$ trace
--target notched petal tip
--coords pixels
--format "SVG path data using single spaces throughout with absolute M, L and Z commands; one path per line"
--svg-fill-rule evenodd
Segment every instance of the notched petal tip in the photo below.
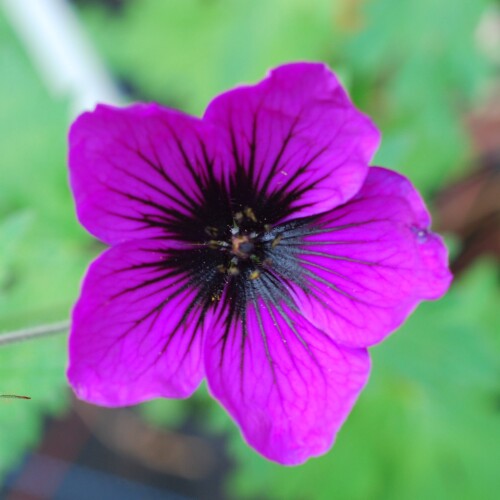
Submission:
M 401 174 L 381 167 L 372 167 L 363 188 L 364 192 L 372 196 L 380 196 L 395 197 L 406 200 L 411 209 L 413 216 L 407 222 L 409 233 L 413 235 L 416 250 L 421 260 L 414 270 L 416 274 L 420 279 L 419 287 L 416 294 L 422 299 L 433 300 L 438 299 L 446 293 L 453 279 L 448 262 L 448 251 L 442 238 L 431 231 L 431 215 L 421 195 L 408 178 Z
M 448 250 L 442 238 L 438 235 L 426 229 L 414 228 L 415 237 L 419 251 L 421 266 L 419 269 L 420 275 L 420 286 L 419 290 L 422 299 L 429 300 L 437 300 L 443 297 L 446 293 L 451 285 L 453 280 L 453 276 L 449 268 Z

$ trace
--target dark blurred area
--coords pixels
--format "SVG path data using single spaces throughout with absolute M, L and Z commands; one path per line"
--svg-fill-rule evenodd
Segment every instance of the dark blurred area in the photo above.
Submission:
M 454 234 L 460 242 L 460 250 L 450 264 L 456 279 L 479 258 L 487 256 L 499 263 L 500 259 L 500 93 L 499 86 L 483 104 L 472 110 L 466 120 L 466 129 L 470 138 L 474 159 L 467 168 L 467 173 L 458 180 L 452 182 L 438 193 L 435 200 L 437 229 Z M 500 23 L 498 29 L 500 34 Z
M 199 425 L 186 419 L 182 426 L 174 431 L 148 425 L 134 409 L 109 410 L 86 404 L 73 399 L 70 411 L 60 418 L 46 420 L 43 439 L 35 449 L 25 457 L 21 466 L 9 474 L 0 493 L 0 498 L 15 500 L 111 498 L 129 499 L 144 498 L 163 498 L 175 500 L 200 498 L 213 499 L 227 498 L 223 490 L 223 478 L 231 469 L 230 459 L 226 455 L 224 439 L 201 435 Z

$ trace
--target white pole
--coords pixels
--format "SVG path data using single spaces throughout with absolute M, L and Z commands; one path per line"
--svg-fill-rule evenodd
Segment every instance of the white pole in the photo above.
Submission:
M 85 110 L 92 109 L 98 101 L 113 104 L 123 104 L 125 100 L 116 86 L 93 47 L 72 7 L 64 0 L 0 0 L 5 13 L 21 40 L 49 90 L 54 95 L 69 98 L 72 106 L 71 113 L 75 115 Z

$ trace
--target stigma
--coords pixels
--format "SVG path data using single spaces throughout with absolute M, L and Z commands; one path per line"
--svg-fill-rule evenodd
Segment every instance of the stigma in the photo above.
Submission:
M 236 256 L 243 259 L 247 259 L 251 257 L 255 249 L 255 244 L 252 237 L 249 235 L 238 235 L 232 237 L 232 253 Z

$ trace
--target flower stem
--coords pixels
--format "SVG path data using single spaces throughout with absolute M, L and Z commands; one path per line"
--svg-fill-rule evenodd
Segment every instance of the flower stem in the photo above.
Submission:
M 70 322 L 66 320 L 46 325 L 42 325 L 10 332 L 0 334 L 0 346 L 29 340 L 35 338 L 44 337 L 60 333 L 63 333 L 67 331 L 69 327 Z

